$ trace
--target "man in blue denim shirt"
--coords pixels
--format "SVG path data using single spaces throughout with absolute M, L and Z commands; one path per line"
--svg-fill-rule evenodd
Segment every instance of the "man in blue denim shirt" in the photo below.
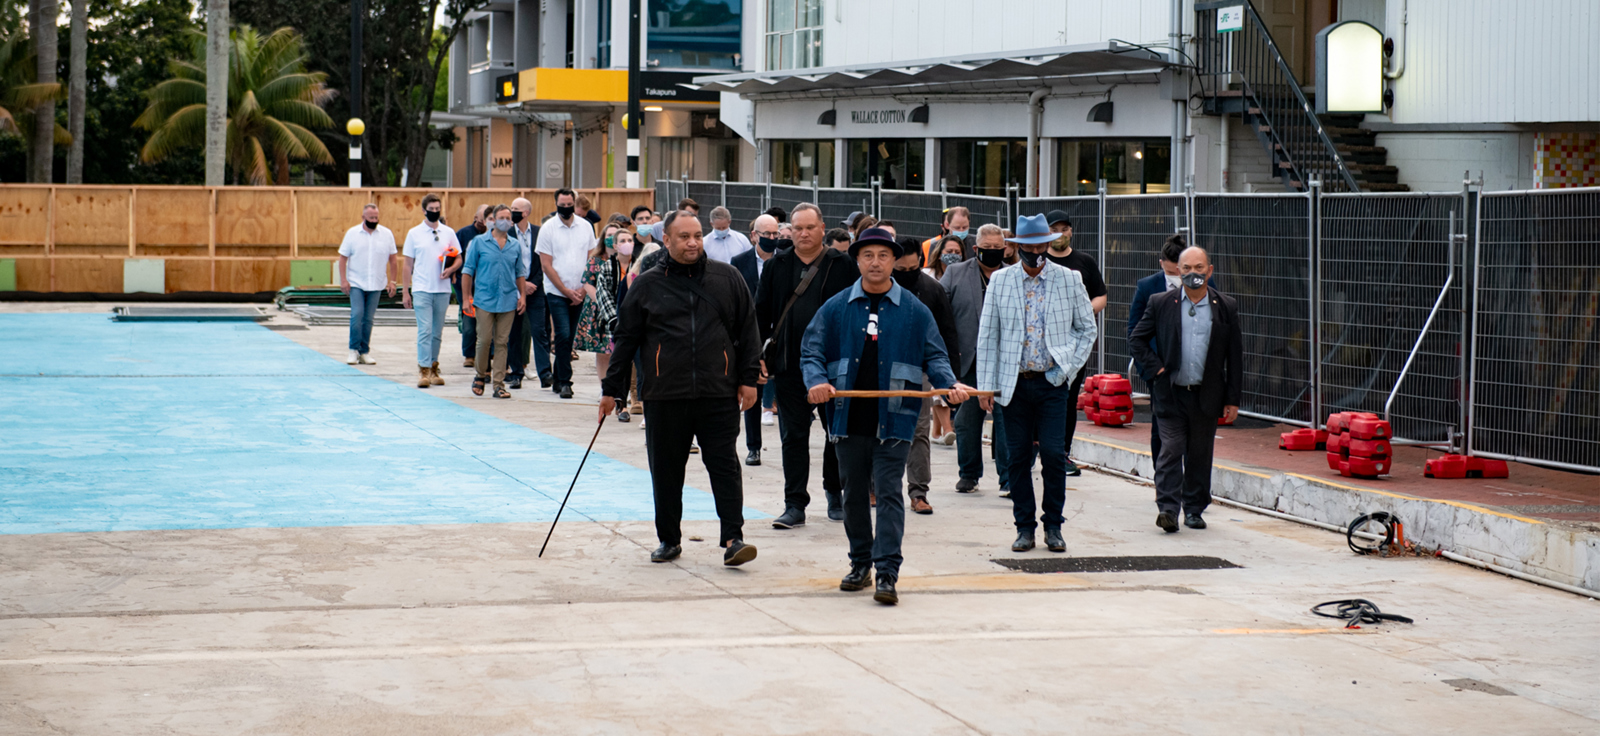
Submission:
M 463 291 L 472 295 L 477 315 L 478 337 L 473 394 L 481 396 L 490 377 L 490 350 L 493 350 L 492 365 L 493 397 L 504 399 L 512 398 L 504 383 L 508 353 L 508 342 L 514 316 L 525 309 L 524 285 L 526 269 L 518 243 L 510 234 L 513 226 L 510 208 L 505 205 L 495 205 L 490 214 L 492 226 L 489 232 L 474 239 L 469 248 L 463 270 Z
M 899 391 L 920 389 L 924 373 L 933 387 L 950 389 L 949 401 L 960 404 L 970 388 L 956 381 L 932 313 L 914 296 L 892 280 L 893 264 L 904 252 L 889 230 L 870 227 L 851 245 L 849 253 L 863 275 L 852 287 L 830 298 L 819 310 L 804 333 L 800 364 L 811 404 L 833 400 L 835 405 L 829 434 L 837 452 L 843 484 L 844 523 L 850 544 L 851 572 L 840 581 L 841 591 L 860 591 L 872 583 L 873 564 L 877 570 L 876 602 L 895 605 L 904 523 L 902 477 L 921 406 L 920 398 L 890 397 L 854 400 L 835 396 L 836 390 Z M 868 495 L 875 490 L 878 501 L 876 535 L 873 530 Z

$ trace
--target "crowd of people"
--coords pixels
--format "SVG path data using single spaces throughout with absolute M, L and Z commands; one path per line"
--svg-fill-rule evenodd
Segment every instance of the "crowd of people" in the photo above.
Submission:
M 593 352 L 601 382 L 600 422 L 643 414 L 660 546 L 650 556 L 657 563 L 680 556 L 684 469 L 691 453 L 703 457 L 720 521 L 724 563 L 739 566 L 757 556 L 742 534 L 743 485 L 736 450 L 742 415 L 746 465 L 761 464 L 762 425 L 779 426 L 785 509 L 770 523 L 779 530 L 808 523 L 812 421 L 825 428 L 821 468 L 826 517 L 845 527 L 851 568 L 839 585 L 848 592 L 875 586 L 875 601 L 896 603 L 905 513 L 932 514 L 930 446 L 955 444 L 958 469 L 953 491 L 976 494 L 985 472 L 983 427 L 991 418 L 990 451 L 1000 496 L 1013 502 L 1016 553 L 1034 549 L 1042 526 L 1044 547 L 1062 553 L 1066 477 L 1082 474 L 1069 457 L 1082 387 L 1108 289 L 1094 257 L 1072 246 L 1072 221 L 1063 211 L 1021 216 L 1010 231 L 991 223 L 972 229 L 970 211 L 956 206 L 944 212 L 940 235 L 924 240 L 899 235 L 895 224 L 860 213 L 830 224 L 814 204 L 769 209 L 740 231 L 722 206 L 709 211 L 710 233 L 702 229 L 698 204 L 686 198 L 662 218 L 645 205 L 602 221 L 586 200 L 565 188 L 554 193 L 554 210 L 536 224 L 528 199 L 478 207 L 471 225 L 441 233 L 439 198 L 423 198 L 424 221 L 408 231 L 400 256 L 371 204 L 340 247 L 339 281 L 351 296 L 350 363 L 368 363 L 372 313 L 382 290 L 393 294 L 398 273 L 405 305 L 417 313 L 418 388 L 442 384 L 438 364 L 446 306 L 453 296 L 461 306 L 464 365 L 475 368 L 472 393 L 510 399 L 532 362 L 542 386 L 570 400 L 576 351 Z M 1208 254 L 1175 235 L 1163 245 L 1159 271 L 1140 281 L 1126 328 L 1137 369 L 1150 388 L 1159 527 L 1204 529 L 1216 419 L 1235 417 L 1241 394 L 1242 346 L 1236 305 L 1215 288 Z

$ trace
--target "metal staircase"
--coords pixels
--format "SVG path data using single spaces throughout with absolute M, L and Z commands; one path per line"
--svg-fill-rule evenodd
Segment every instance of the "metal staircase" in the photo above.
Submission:
M 1237 113 L 1269 153 L 1274 175 L 1292 190 L 1305 191 L 1312 177 L 1320 178 L 1326 191 L 1395 191 L 1409 188 L 1396 182 L 1396 169 L 1387 163 L 1385 150 L 1372 144 L 1374 134 L 1360 128 L 1360 116 L 1329 116 L 1325 121 L 1314 114 L 1315 109 L 1249 0 L 1221 0 L 1197 3 L 1196 43 L 1198 72 L 1206 93 L 1206 111 L 1213 114 Z M 1244 12 L 1242 29 L 1221 34 L 1217 30 L 1217 14 L 1220 9 L 1241 7 Z

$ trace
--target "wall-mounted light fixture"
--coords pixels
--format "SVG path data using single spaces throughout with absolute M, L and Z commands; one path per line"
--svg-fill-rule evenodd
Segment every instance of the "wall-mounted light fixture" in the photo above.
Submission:
M 908 118 L 909 122 L 925 124 L 929 122 L 929 107 L 926 103 L 912 109 L 909 113 Z
M 817 124 L 820 125 L 832 126 L 836 125 L 836 119 L 837 117 L 836 110 L 831 109 L 822 112 L 817 119 Z
M 1087 118 L 1087 122 L 1096 122 L 1109 124 L 1113 122 L 1113 102 L 1108 100 L 1097 104 L 1090 108 Z

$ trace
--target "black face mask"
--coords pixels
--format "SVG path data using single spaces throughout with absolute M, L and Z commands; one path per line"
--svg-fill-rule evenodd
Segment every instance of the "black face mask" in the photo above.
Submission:
M 1206 283 L 1204 275 L 1196 273 L 1190 273 L 1183 276 L 1181 280 L 1184 286 L 1190 289 L 1197 290 L 1203 288 Z
M 762 251 L 771 254 L 788 247 L 792 247 L 792 241 L 788 239 L 783 239 L 766 236 L 759 236 L 757 244 Z
M 511 214 L 513 224 L 518 224 L 522 221 L 523 217 L 523 213 L 519 210 L 512 209 Z
M 897 269 L 892 272 L 892 278 L 904 288 L 909 289 L 914 288 L 919 281 L 920 272 L 916 269 L 905 270 Z
M 570 219 L 575 212 L 575 206 L 569 205 L 561 206 L 563 205 L 557 205 L 557 212 L 563 220 Z
M 1024 265 L 1029 268 L 1039 268 L 1044 261 L 1045 253 L 1036 253 L 1019 249 L 1018 254 Z
M 428 221 L 436 223 L 440 220 L 441 213 L 436 211 L 426 211 L 425 216 Z
M 1005 252 L 1003 248 L 979 248 L 976 250 L 980 263 L 984 266 L 990 268 L 995 268 L 1000 266 L 1004 261 Z
M 364 221 L 364 227 L 370 231 L 375 231 L 378 225 L 378 221 Z
M 486 222 L 478 221 L 474 221 L 474 227 L 479 233 L 483 233 L 488 231 L 489 227 Z

